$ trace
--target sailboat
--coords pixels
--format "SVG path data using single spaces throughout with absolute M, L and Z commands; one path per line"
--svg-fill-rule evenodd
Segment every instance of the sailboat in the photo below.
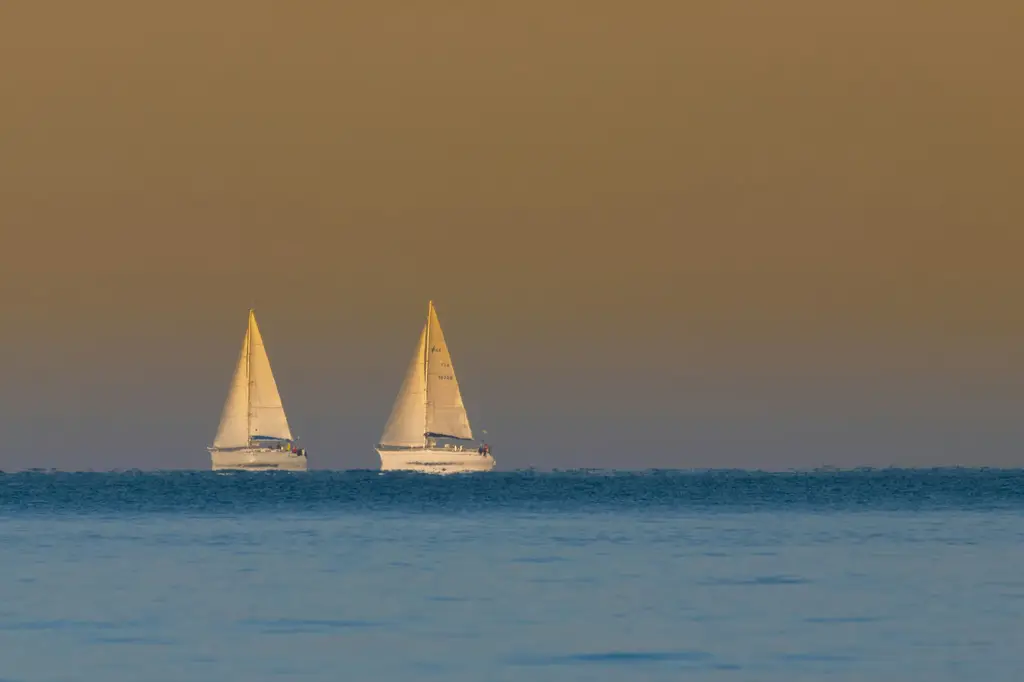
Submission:
M 210 448 L 213 470 L 274 470 L 307 471 L 306 451 L 295 446 L 262 337 L 256 322 L 254 311 L 250 309 L 245 337 L 214 442 Z
M 476 447 L 466 445 L 473 437 L 449 351 L 433 303 L 429 302 L 426 321 L 384 431 L 376 450 L 381 459 L 381 471 L 408 470 L 426 473 L 450 473 L 488 471 L 494 468 L 495 462 L 486 443 Z

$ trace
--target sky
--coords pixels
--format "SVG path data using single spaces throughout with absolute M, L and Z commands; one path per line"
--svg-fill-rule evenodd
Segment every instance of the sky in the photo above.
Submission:
M 0 469 L 205 468 L 250 308 L 254 306 L 293 429 L 319 468 L 368 468 L 431 299 L 437 304 L 474 431 L 484 431 L 501 468 L 577 468 L 1024 465 L 1024 86 L 1024 4 L 1013 0 L 900 0 L 735 2 L 521 0 L 517 3 L 216 0 L 140 3 L 124 0 L 5 0 L 0 15 Z

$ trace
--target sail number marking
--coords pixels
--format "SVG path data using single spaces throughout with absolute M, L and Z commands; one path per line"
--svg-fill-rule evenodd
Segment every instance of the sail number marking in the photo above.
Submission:
M 454 380 L 454 374 L 440 374 L 435 376 L 438 380 L 449 381 Z M 452 367 L 451 362 L 443 361 L 439 363 L 440 367 L 451 372 Z M 441 353 L 444 348 L 432 345 L 430 349 L 431 353 Z

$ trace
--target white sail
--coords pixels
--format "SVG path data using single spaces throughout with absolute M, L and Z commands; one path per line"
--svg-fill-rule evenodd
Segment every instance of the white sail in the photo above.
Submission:
M 250 335 L 247 329 L 237 364 L 223 409 L 219 426 L 213 445 L 216 448 L 232 448 L 243 447 L 248 444 L 248 399 L 249 395 L 248 364 Z
M 238 362 L 223 410 L 219 427 L 213 444 L 214 448 L 246 448 L 252 436 L 265 436 L 290 440 L 292 436 L 283 408 L 281 399 L 272 373 L 264 344 L 255 319 L 254 313 L 250 310 L 247 328 Z
M 431 301 L 429 305 L 427 327 L 427 342 L 428 346 L 426 376 L 426 433 L 465 439 L 473 438 L 451 357 L 435 310 Z
M 249 424 L 248 437 L 260 436 L 276 438 L 284 440 L 292 440 L 292 435 L 287 420 L 280 395 L 272 371 L 264 343 L 252 311 L 250 311 L 249 338 Z
M 425 349 L 427 325 L 424 325 L 417 346 L 394 404 L 380 441 L 381 445 L 405 447 L 422 447 L 425 443 L 424 433 L 426 429 L 425 422 Z

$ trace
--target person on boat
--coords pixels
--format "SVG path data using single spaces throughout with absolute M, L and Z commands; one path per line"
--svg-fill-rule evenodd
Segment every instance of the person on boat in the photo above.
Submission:
M 486 455 L 490 454 L 489 453 L 489 447 L 487 443 L 484 443 L 480 449 L 481 454 Z

